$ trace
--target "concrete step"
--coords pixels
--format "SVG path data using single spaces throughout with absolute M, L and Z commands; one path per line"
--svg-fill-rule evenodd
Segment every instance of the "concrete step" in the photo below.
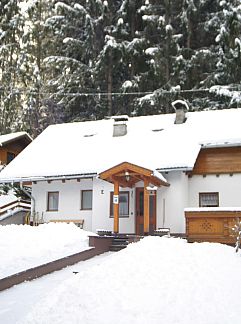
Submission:
M 121 250 L 126 248 L 128 246 L 126 245 L 111 245 L 110 250 L 110 251 L 117 252 Z
M 126 247 L 129 243 L 127 237 L 128 236 L 123 235 L 119 235 L 121 236 L 117 236 L 113 237 L 112 244 L 110 248 L 111 251 L 119 251 L 125 248 L 126 248 Z
M 129 244 L 127 240 L 115 240 L 115 238 L 112 242 L 113 245 L 128 245 Z

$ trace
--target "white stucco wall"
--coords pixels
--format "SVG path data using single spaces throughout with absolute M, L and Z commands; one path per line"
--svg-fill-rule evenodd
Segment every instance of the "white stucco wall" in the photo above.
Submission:
M 65 184 L 61 180 L 49 182 L 39 182 L 33 185 L 32 194 L 36 199 L 36 210 L 41 217 L 42 213 L 45 221 L 52 219 L 85 219 L 84 229 L 95 232 L 99 229 L 113 230 L 113 219 L 110 215 L 110 192 L 113 191 L 113 185 L 99 179 L 84 179 L 79 182 L 76 180 L 66 180 Z M 184 208 L 189 207 L 199 207 L 199 192 L 219 192 L 219 199 L 220 207 L 241 207 L 241 174 L 225 175 L 215 176 L 217 175 L 198 176 L 194 176 L 190 178 L 182 171 L 173 171 L 164 175 L 171 187 L 160 187 L 157 191 L 157 228 L 163 227 L 170 227 L 172 233 L 185 233 L 185 225 Z M 135 233 L 135 188 L 122 188 L 119 190 L 129 191 L 129 217 L 120 218 L 119 223 L 119 231 L 122 233 Z M 59 191 L 59 211 L 47 211 L 47 191 Z M 93 206 L 92 210 L 81 210 L 81 190 L 93 190 Z M 143 187 L 143 183 L 139 182 L 136 186 Z
M 113 224 L 114 220 L 113 217 L 110 217 L 110 192 L 112 192 L 114 188 L 113 185 L 99 179 L 94 179 L 94 191 L 93 196 L 94 200 L 93 207 L 93 214 L 92 229 L 94 232 L 98 229 L 104 229 L 113 231 Z M 120 191 L 129 191 L 129 217 L 121 218 L 120 216 L 119 223 L 119 229 L 120 233 L 134 233 L 134 190 L 127 188 L 120 188 Z
M 33 184 L 32 190 L 32 194 L 36 201 L 35 211 L 44 216 L 43 217 L 46 222 L 52 219 L 85 219 L 84 229 L 95 232 L 99 229 L 113 230 L 113 219 L 110 215 L 110 192 L 113 191 L 113 185 L 99 179 L 83 179 L 79 182 L 76 180 L 67 180 L 63 183 L 61 180 L 48 182 L 44 181 Z M 188 206 L 187 204 L 188 190 L 187 186 L 188 182 L 187 178 L 183 172 L 171 172 L 165 175 L 166 179 L 172 185 L 169 187 L 162 187 L 157 190 L 157 228 L 163 226 L 163 216 L 165 213 L 165 222 L 164 226 L 170 227 L 172 232 L 184 232 L 185 228 L 183 209 Z M 123 191 L 129 191 L 129 217 L 119 218 L 119 231 L 122 233 L 135 233 L 135 188 L 119 188 Z M 81 194 L 81 190 L 93 190 L 93 206 L 92 210 L 81 210 Z M 59 211 L 47 211 L 47 193 L 51 191 L 59 191 Z M 139 182 L 135 187 L 143 187 L 143 182 Z
M 171 227 L 171 232 L 181 233 L 185 233 L 185 223 L 184 208 L 189 207 L 199 207 L 199 193 L 206 192 L 219 192 L 219 207 L 241 207 L 241 174 L 225 174 L 217 176 L 215 175 L 207 175 L 204 177 L 201 175 L 195 175 L 190 178 L 184 173 L 174 171 L 164 175 L 167 180 L 170 184 L 170 187 L 161 187 L 157 192 L 157 228 L 163 226 L 163 218 L 165 215 L 165 220 L 164 227 Z
M 84 219 L 84 227 L 87 231 L 92 229 L 92 210 L 81 210 L 81 190 L 93 190 L 93 181 L 90 179 L 84 179 L 79 182 L 76 180 L 66 180 L 64 184 L 61 180 L 48 182 L 44 181 L 33 184 L 32 189 L 32 194 L 36 201 L 36 205 L 35 207 L 37 213 L 38 211 L 40 218 L 43 214 L 44 221 L 48 221 L 52 219 Z M 47 193 L 52 191 L 59 191 L 59 206 L 58 211 L 47 211 Z
M 98 179 L 84 179 L 79 182 L 76 180 L 67 180 L 63 184 L 61 180 L 48 182 L 44 181 L 33 184 L 32 189 L 32 194 L 36 201 L 35 211 L 39 213 L 39 216 L 43 215 L 44 222 L 47 222 L 52 219 L 84 219 L 84 229 L 95 232 L 99 229 L 113 230 L 113 217 L 110 217 L 110 194 L 113 189 L 113 185 Z M 122 188 L 119 190 L 129 191 L 129 217 L 121 218 L 119 222 L 120 232 L 130 233 L 134 233 L 134 190 L 127 188 Z M 58 211 L 47 211 L 47 193 L 53 191 L 59 191 L 59 207 Z M 81 190 L 93 190 L 92 206 L 93 206 L 92 210 L 81 210 Z
M 185 233 L 185 225 L 184 208 L 187 207 L 188 201 L 188 177 L 181 171 L 173 171 L 163 175 L 170 184 L 170 187 L 162 187 L 157 190 L 157 228 L 162 227 L 169 227 L 172 233 Z
M 189 197 L 188 201 L 189 207 L 199 207 L 199 193 L 204 192 L 219 192 L 219 207 L 241 207 L 241 174 L 234 174 L 231 176 L 228 174 L 222 174 L 218 176 L 214 175 L 207 175 L 204 177 L 201 175 L 196 175 L 190 178 L 189 179 Z

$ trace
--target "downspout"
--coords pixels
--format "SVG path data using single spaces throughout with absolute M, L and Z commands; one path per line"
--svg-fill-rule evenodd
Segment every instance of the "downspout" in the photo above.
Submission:
M 23 192 L 31 199 L 31 202 L 33 202 L 32 207 L 32 211 L 33 215 L 35 214 L 35 210 L 36 202 L 34 197 L 29 192 L 24 189 L 23 184 L 24 183 L 20 182 L 20 187 Z
M 165 197 L 164 199 L 163 197 L 163 221 L 162 226 L 164 229 L 165 225 L 166 211 Z

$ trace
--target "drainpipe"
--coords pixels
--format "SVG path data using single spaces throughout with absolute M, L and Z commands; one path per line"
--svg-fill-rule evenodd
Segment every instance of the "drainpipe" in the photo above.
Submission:
M 163 221 L 162 226 L 164 229 L 165 225 L 166 211 L 166 207 L 165 198 L 163 198 Z
M 20 182 L 20 187 L 23 192 L 30 198 L 33 203 L 32 206 L 32 212 L 34 216 L 35 213 L 35 208 L 36 202 L 34 197 L 29 192 L 24 189 L 23 184 L 24 183 Z

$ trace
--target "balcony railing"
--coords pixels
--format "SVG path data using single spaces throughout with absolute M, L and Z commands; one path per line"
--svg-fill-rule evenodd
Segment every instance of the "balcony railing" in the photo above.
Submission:
M 235 244 L 236 240 L 236 236 L 233 229 L 238 220 L 241 220 L 241 207 L 211 207 L 207 208 L 185 208 L 186 228 L 186 232 L 187 238 L 189 242 L 216 242 L 230 244 Z
M 23 209 L 30 210 L 31 208 L 31 203 L 30 201 L 26 201 L 21 199 L 17 199 L 13 201 L 12 201 L 9 203 L 2 206 L 1 205 L 0 212 L 0 218 L 2 218 L 11 214 L 14 210 L 19 209 Z

